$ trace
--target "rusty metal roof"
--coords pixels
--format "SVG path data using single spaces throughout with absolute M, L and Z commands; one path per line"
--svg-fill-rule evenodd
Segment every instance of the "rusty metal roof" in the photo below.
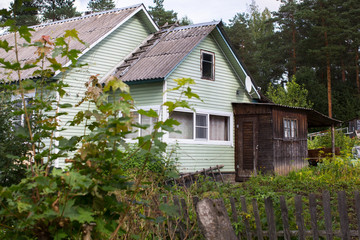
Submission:
M 215 29 L 219 22 L 212 22 L 172 28 L 161 30 L 153 36 L 157 39 L 151 39 L 147 42 L 153 43 L 144 45 L 145 52 L 142 53 L 133 63 L 120 66 L 114 75 L 122 78 L 122 80 L 126 82 L 153 79 L 164 79 L 188 54 L 209 34 Z M 133 55 L 137 55 L 139 49 L 134 51 Z M 127 69 L 123 67 L 123 66 L 127 67 Z
M 294 107 L 277 104 L 271 103 L 233 103 L 232 102 L 233 106 L 240 105 L 238 106 L 245 105 L 251 105 L 255 107 L 258 106 L 267 106 L 271 108 L 275 108 L 287 110 L 292 110 L 296 112 L 302 112 L 306 114 L 307 115 L 308 127 L 325 127 L 333 125 L 331 124 L 338 125 L 342 123 L 342 121 L 332 118 L 329 117 L 315 110 L 309 108 L 299 107 Z
M 76 29 L 78 32 L 79 38 L 87 44 L 89 45 L 86 46 L 74 40 L 70 44 L 70 49 L 77 49 L 83 52 L 95 45 L 108 34 L 115 29 L 128 17 L 138 9 L 142 7 L 142 4 L 138 4 L 130 7 L 115 9 L 98 13 L 95 13 L 83 16 L 39 25 L 31 27 L 35 30 L 32 34 L 32 41 L 34 42 L 40 39 L 43 35 L 47 35 L 54 39 L 63 36 L 65 30 L 69 30 Z M 24 63 L 33 60 L 38 56 L 34 54 L 37 48 L 33 47 L 19 48 L 19 50 L 19 56 L 20 62 Z M 2 49 L 0 49 L 0 56 L 6 60 L 4 61 L 14 61 L 15 57 L 14 51 L 12 50 L 7 53 Z M 6 34 L 0 35 L 0 39 L 8 41 L 10 46 L 14 46 L 14 33 Z M 31 78 L 35 68 L 22 71 L 21 79 Z M 7 79 L 7 75 L 3 73 L 5 69 L 0 69 L 0 79 Z M 57 58 L 58 62 L 64 65 L 67 63 L 67 59 L 63 58 Z M 16 73 L 10 73 L 8 80 L 13 79 L 17 79 Z M 47 68 L 50 64 L 48 61 L 45 66 Z M 24 43 L 24 40 L 20 40 L 20 44 Z

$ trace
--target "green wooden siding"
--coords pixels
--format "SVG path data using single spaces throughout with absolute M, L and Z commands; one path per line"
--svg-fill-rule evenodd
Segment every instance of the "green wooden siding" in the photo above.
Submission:
M 99 74 L 99 80 L 106 74 L 112 70 L 116 65 L 128 55 L 138 46 L 143 42 L 146 37 L 150 34 L 146 27 L 141 20 L 141 15 L 138 14 L 131 18 L 81 57 L 80 57 L 79 62 L 89 64 L 79 69 L 73 69 L 64 76 L 64 81 L 71 86 L 67 88 L 67 95 L 62 99 L 62 103 L 69 103 L 75 105 L 82 99 L 86 90 L 84 85 L 89 79 L 91 75 Z M 84 111 L 88 109 L 88 103 L 73 108 L 64 110 L 69 114 L 60 118 L 62 126 L 66 125 L 68 121 L 72 120 L 75 115 L 78 111 Z M 84 131 L 84 125 L 72 127 L 69 126 L 66 131 L 61 132 L 60 135 L 69 138 L 75 135 L 81 135 Z M 65 166 L 63 159 L 59 164 L 60 168 Z M 91 105 L 89 109 L 93 108 Z M 61 78 L 62 76 L 57 77 Z
M 218 165 L 224 165 L 222 171 L 233 172 L 234 170 L 234 147 L 230 146 L 216 145 L 190 144 L 178 144 L 178 148 L 174 154 L 173 158 L 178 160 L 177 162 L 179 171 L 184 172 L 193 172 Z
M 203 102 L 195 100 L 190 102 L 196 104 L 196 108 L 228 112 L 232 112 L 232 107 L 231 102 L 250 102 L 250 99 L 245 90 L 244 87 L 233 70 L 220 48 L 211 35 L 210 35 L 196 47 L 167 79 L 168 89 L 175 86 L 173 79 L 187 77 L 193 78 L 195 80 L 196 84 L 191 87 L 193 91 L 199 95 Z M 200 62 L 200 50 L 204 50 L 215 53 L 215 81 L 209 80 L 201 79 Z M 178 93 L 173 92 L 168 94 L 168 100 L 178 99 Z M 235 94 L 238 89 L 240 94 Z
M 134 84 L 130 85 L 130 92 L 134 100 L 134 104 L 137 106 L 148 106 L 161 105 L 163 102 L 163 82 L 153 82 L 155 83 L 150 83 Z
M 189 77 L 194 79 L 196 84 L 191 87 L 193 91 L 199 95 L 203 102 L 196 100 L 189 101 L 195 105 L 195 109 L 233 113 L 231 102 L 250 102 L 251 100 L 244 87 L 243 82 L 240 78 L 244 78 L 243 72 L 236 73 L 223 52 L 221 48 L 211 34 L 201 42 L 171 74 L 167 79 L 167 89 L 175 87 L 175 83 L 173 79 L 185 77 Z M 205 144 L 178 143 L 177 157 L 180 171 L 185 172 L 191 172 L 218 165 L 224 165 L 223 171 L 235 171 L 234 164 L 234 147 L 227 145 Z M 215 53 L 215 81 L 201 79 L 200 60 L 201 59 L 200 50 L 203 50 Z M 178 98 L 178 93 L 172 92 L 167 94 L 167 100 L 173 100 Z

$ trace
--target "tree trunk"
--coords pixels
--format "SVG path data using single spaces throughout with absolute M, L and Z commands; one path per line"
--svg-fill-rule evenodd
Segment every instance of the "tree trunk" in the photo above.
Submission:
M 355 56 L 356 64 L 356 81 L 358 93 L 360 93 L 360 87 L 359 72 L 359 55 L 358 46 L 356 49 L 356 58 Z
M 344 61 L 345 60 L 341 59 L 341 63 L 342 75 L 342 81 L 345 82 L 346 81 L 346 77 L 345 68 Z
M 291 13 L 292 25 L 292 50 L 293 66 L 293 73 L 295 76 L 296 72 L 296 32 L 294 20 L 294 17 Z

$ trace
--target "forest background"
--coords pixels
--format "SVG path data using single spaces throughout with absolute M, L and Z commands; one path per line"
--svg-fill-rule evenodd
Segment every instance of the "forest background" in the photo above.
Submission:
M 266 7 L 262 12 L 253 0 L 247 12 L 238 13 L 224 25 L 233 46 L 262 91 L 266 96 L 270 85 L 275 87 L 284 86 L 293 79 L 308 91 L 308 97 L 307 102 L 311 102 L 314 109 L 322 113 L 344 121 L 360 116 L 359 48 L 360 42 L 360 2 L 355 0 L 342 1 L 338 0 L 283 0 L 278 11 L 270 12 Z M 74 0 L 16 0 L 8 7 L 16 10 L 18 16 L 17 23 L 21 25 L 32 25 L 81 15 L 74 5 Z M 165 10 L 164 5 L 164 0 L 154 0 L 154 6 L 149 6 L 149 12 L 160 26 L 167 22 L 170 24 L 178 21 L 183 25 L 191 24 L 192 20 L 186 17 L 179 19 L 175 10 Z M 88 4 L 88 11 L 100 11 L 112 9 L 115 5 L 114 0 L 91 0 Z M 7 18 L 2 17 L 2 22 Z

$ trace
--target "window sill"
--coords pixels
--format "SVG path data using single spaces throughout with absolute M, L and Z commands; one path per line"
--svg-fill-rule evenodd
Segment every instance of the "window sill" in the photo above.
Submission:
M 170 139 L 170 138 L 164 141 L 167 143 L 176 143 L 185 144 L 202 145 L 216 145 L 229 146 L 233 146 L 233 142 L 229 141 L 222 141 L 206 140 L 202 140 L 184 139 Z

